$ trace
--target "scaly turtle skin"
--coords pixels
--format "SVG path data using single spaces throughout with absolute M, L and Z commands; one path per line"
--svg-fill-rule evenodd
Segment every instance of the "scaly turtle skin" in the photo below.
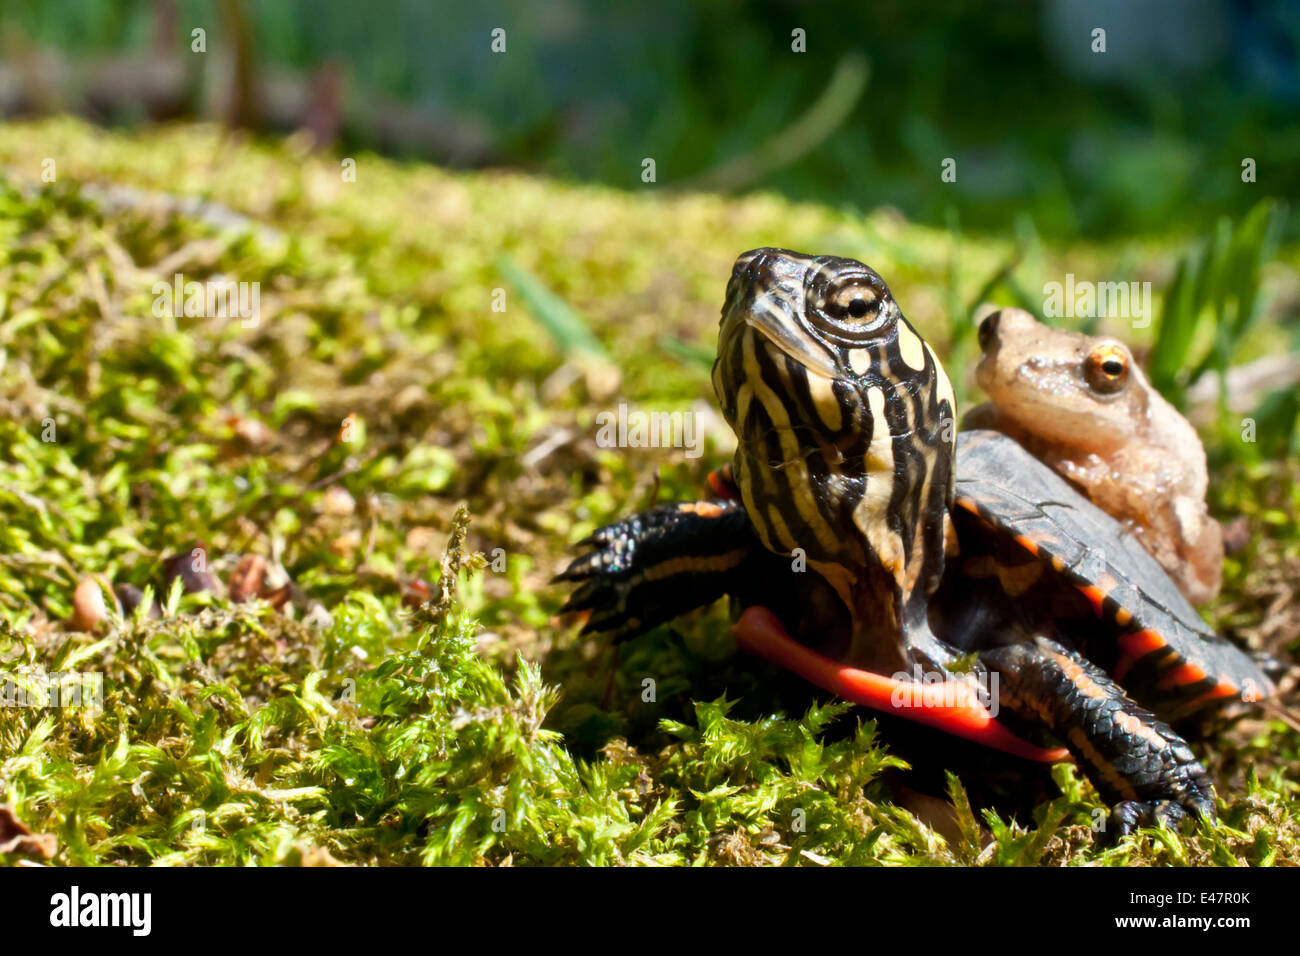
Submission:
M 740 643 L 846 698 L 1041 761 L 1065 756 L 1024 741 L 1012 728 L 1059 739 L 1114 807 L 1115 831 L 1214 813 L 1214 788 L 1189 747 L 1166 723 L 1214 701 L 1264 698 L 1274 685 L 1241 651 L 1207 630 L 1163 570 L 1109 517 L 1011 439 L 992 432 L 955 433 L 952 389 L 934 353 L 905 319 L 880 275 L 855 260 L 760 248 L 738 258 L 727 290 L 713 379 L 722 410 L 739 439 L 731 470 L 710 476 L 717 498 L 659 506 L 601 529 L 583 543 L 591 548 L 559 576 L 579 584 L 565 608 L 591 612 L 585 628 L 626 638 L 728 594 L 744 609 L 734 630 Z

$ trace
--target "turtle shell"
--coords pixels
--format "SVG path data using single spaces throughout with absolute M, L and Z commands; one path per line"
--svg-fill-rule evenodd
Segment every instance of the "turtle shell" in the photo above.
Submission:
M 1233 698 L 1257 700 L 1275 693 L 1274 685 L 1251 659 L 1228 640 L 1210 630 L 1160 566 L 1122 525 L 1087 499 L 1015 441 L 997 432 L 977 430 L 958 435 L 954 516 L 960 521 L 974 519 L 1003 543 L 1010 542 L 1033 555 L 1051 571 L 1047 582 L 1057 590 L 1072 589 L 1083 597 L 1101 626 L 1090 626 L 1091 646 L 1083 649 L 1122 683 L 1141 686 L 1147 699 L 1174 718 L 1213 700 Z

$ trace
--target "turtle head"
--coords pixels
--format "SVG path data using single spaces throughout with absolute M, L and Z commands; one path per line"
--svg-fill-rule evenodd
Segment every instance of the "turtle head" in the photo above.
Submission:
M 950 382 L 930 347 L 909 324 L 880 274 L 856 260 L 763 247 L 740 255 L 734 266 L 722 315 L 713 382 L 723 413 L 738 438 L 734 475 L 749 514 L 766 548 L 778 553 L 803 553 L 853 608 L 866 613 L 851 592 L 888 593 L 887 606 L 871 608 L 900 632 L 915 600 L 921 613 L 942 572 L 948 507 L 952 499 L 955 403 Z

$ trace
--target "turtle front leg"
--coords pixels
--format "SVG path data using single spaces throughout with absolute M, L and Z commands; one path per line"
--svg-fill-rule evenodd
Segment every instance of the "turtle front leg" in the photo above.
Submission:
M 611 632 L 617 641 L 634 637 L 664 622 L 730 594 L 738 596 L 752 586 L 749 563 L 766 555 L 740 502 L 720 499 L 660 505 L 601 528 L 580 543 L 593 549 L 575 559 L 555 580 L 578 583 L 561 612 L 590 611 L 583 633 Z
M 1111 817 L 1117 838 L 1145 825 L 1176 825 L 1190 813 L 1210 820 L 1215 817 L 1215 791 L 1207 773 L 1185 740 L 1151 713 L 1137 704 L 1102 669 L 1058 644 L 1041 637 L 1035 641 L 1009 645 L 983 652 L 980 659 L 999 677 L 999 703 L 1017 715 L 1044 724 L 1061 738 L 1102 794 L 1114 804 Z

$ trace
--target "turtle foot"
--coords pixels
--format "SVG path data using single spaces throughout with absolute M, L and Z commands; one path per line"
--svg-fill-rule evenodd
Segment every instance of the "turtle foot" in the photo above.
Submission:
M 1115 840 L 1131 834 L 1141 827 L 1166 827 L 1177 830 L 1190 816 L 1210 821 L 1216 819 L 1216 811 L 1212 793 L 1198 792 L 1184 797 L 1181 802 L 1173 800 L 1143 801 L 1132 800 L 1119 803 L 1113 809 L 1111 815 L 1111 831 Z

